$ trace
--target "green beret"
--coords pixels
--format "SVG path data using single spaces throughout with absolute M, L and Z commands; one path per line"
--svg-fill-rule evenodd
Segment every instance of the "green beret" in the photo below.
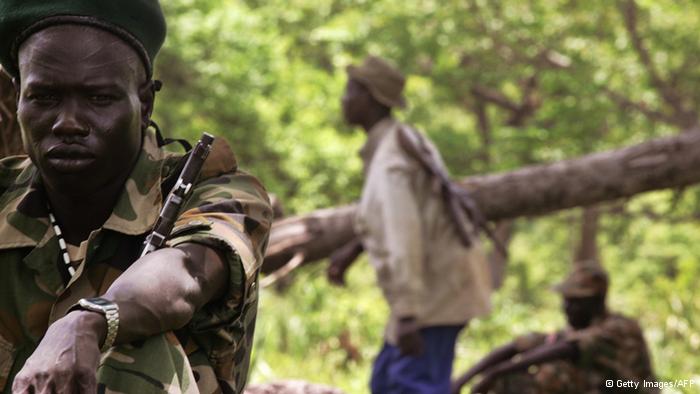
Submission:
M 158 0 L 0 0 L 0 62 L 5 70 L 12 76 L 18 76 L 18 61 L 17 56 L 20 45 L 31 35 L 45 28 L 61 24 L 76 24 L 92 26 L 106 30 L 120 37 L 135 49 L 144 62 L 149 78 L 152 76 L 154 59 L 165 39 L 166 31 L 166 23 Z

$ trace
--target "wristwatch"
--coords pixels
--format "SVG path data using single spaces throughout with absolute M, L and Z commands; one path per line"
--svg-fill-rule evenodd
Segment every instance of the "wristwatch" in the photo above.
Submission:
M 96 297 L 94 298 L 83 298 L 79 300 L 77 304 L 70 308 L 70 310 L 82 309 L 103 314 L 107 322 L 107 333 L 103 344 L 100 350 L 103 353 L 110 349 L 113 345 L 117 335 L 119 324 L 119 309 L 117 304 L 113 302 L 100 297 Z

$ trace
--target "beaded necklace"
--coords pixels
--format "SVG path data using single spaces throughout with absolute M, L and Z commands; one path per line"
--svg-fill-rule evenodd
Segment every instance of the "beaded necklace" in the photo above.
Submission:
M 74 268 L 72 267 L 70 257 L 67 250 L 67 246 L 65 240 L 62 235 L 62 232 L 56 221 L 56 220 L 53 214 L 49 208 L 49 217 L 55 233 L 58 239 L 60 251 L 67 270 L 72 278 L 76 272 Z

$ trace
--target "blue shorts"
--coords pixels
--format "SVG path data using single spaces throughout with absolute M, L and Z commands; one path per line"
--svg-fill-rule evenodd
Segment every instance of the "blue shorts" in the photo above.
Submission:
M 374 363 L 370 386 L 372 394 L 449 394 L 455 343 L 458 335 L 464 325 L 458 326 L 441 326 L 422 328 L 420 332 L 424 341 L 424 352 L 419 356 L 402 356 L 398 347 L 385 343 Z

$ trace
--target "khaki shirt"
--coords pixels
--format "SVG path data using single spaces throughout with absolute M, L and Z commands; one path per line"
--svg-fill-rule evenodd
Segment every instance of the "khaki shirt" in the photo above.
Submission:
M 378 282 L 391 309 L 391 314 L 386 334 L 387 342 L 396 344 L 395 324 L 400 317 L 415 316 L 422 327 L 431 326 L 465 324 L 469 319 L 490 312 L 491 279 L 486 259 L 477 241 L 470 249 L 462 245 L 446 212 L 437 183 L 400 145 L 397 133 L 400 127 L 407 127 L 388 117 L 370 129 L 367 142 L 360 152 L 365 166 L 365 182 L 356 220 L 356 233 L 360 236 L 371 263 L 376 270 Z M 435 147 L 428 141 L 429 149 L 440 165 L 444 166 Z

